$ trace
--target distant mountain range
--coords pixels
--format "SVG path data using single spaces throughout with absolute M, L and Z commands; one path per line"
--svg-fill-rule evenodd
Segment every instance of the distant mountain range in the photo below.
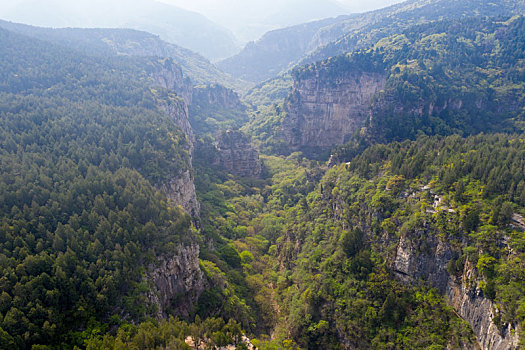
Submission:
M 106 56 L 110 55 L 129 56 L 153 56 L 173 58 L 181 67 L 185 75 L 189 77 L 194 84 L 219 83 L 229 88 L 237 90 L 242 90 L 246 88 L 247 84 L 221 71 L 207 59 L 196 53 L 176 45 L 164 41 L 157 36 L 149 33 L 130 29 L 115 29 L 47 28 L 38 27 L 4 21 L 0 20 L 0 26 L 11 31 L 71 48 L 91 56 Z
M 476 16 L 489 16 L 510 15 L 520 13 L 525 9 L 525 1 L 495 0 L 490 2 L 483 0 L 467 0 L 463 1 L 449 0 L 410 0 L 405 2 L 383 9 L 362 14 L 339 17 L 335 19 L 319 21 L 273 31 L 267 33 L 259 40 L 246 46 L 239 54 L 218 63 L 219 68 L 235 76 L 249 81 L 260 82 L 271 78 L 291 68 L 295 65 L 310 63 L 343 53 L 366 47 L 391 34 L 407 28 L 412 25 L 446 19 L 455 19 Z
M 88 27 L 129 28 L 147 31 L 159 35 L 162 39 L 197 52 L 211 60 L 215 60 L 230 56 L 238 51 L 239 45 L 230 31 L 199 14 L 170 5 L 151 0 L 114 0 L 110 1 L 96 0 L 83 0 L 77 1 L 55 0 L 44 1 L 34 0 L 22 0 L 18 3 L 13 5 L 0 8 L 0 18 L 11 21 L 46 27 Z
M 164 2 L 171 3 L 184 8 L 201 13 L 212 20 L 231 30 L 240 41 L 244 43 L 258 39 L 267 32 L 273 30 L 312 21 L 347 14 L 356 8 L 350 9 L 342 5 L 342 1 L 328 0 L 205 0 L 158 0 Z

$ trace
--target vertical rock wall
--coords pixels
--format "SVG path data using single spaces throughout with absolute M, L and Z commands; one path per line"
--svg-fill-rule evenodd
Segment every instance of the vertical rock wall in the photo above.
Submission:
M 386 76 L 382 74 L 361 72 L 351 73 L 345 73 L 335 78 L 323 77 L 324 72 L 319 72 L 315 77 L 304 79 L 295 80 L 293 90 L 285 105 L 286 115 L 283 122 L 281 138 L 293 148 L 310 147 L 329 147 L 347 142 L 354 133 L 362 128 L 369 114 L 371 102 L 376 93 L 384 88 L 386 80 Z

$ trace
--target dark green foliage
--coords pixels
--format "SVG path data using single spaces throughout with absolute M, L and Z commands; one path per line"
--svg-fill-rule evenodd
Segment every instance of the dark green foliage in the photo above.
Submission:
M 24 349 L 37 344 L 53 345 L 68 348 L 82 345 L 92 332 L 106 332 L 111 314 L 120 315 L 131 320 L 139 320 L 155 311 L 149 309 L 144 296 L 148 286 L 144 279 L 145 266 L 153 262 L 159 254 L 174 253 L 176 245 L 188 240 L 190 219 L 180 211 L 169 206 L 165 195 L 153 187 L 178 175 L 188 167 L 186 138 L 170 119 L 157 108 L 157 98 L 140 78 L 144 73 L 136 63 L 125 61 L 120 65 L 92 60 L 41 42 L 0 30 L 1 61 L 0 106 L 0 310 L 1 345 Z
M 86 349 L 91 350 L 106 349 L 110 350 L 127 349 L 137 350 L 144 349 L 166 349 L 189 350 L 194 348 L 186 344 L 187 336 L 196 344 L 200 344 L 201 340 L 209 348 L 219 347 L 229 345 L 236 345 L 237 349 L 247 349 L 246 345 L 242 340 L 243 331 L 237 322 L 231 320 L 226 323 L 221 318 L 212 318 L 202 321 L 197 317 L 196 321 L 191 324 L 171 317 L 168 319 L 157 322 L 153 321 L 144 322 L 139 325 L 127 324 L 122 325 L 118 330 L 115 335 L 94 333 L 92 337 L 85 342 Z

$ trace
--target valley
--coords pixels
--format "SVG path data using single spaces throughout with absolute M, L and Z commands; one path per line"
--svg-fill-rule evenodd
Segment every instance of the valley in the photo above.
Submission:
M 0 20 L 0 349 L 296 349 L 521 349 L 525 347 L 525 75 L 525 3 L 521 0 L 478 1 L 411 0 L 379 10 L 316 21 L 270 32 L 235 55 L 215 64 L 199 54 L 150 33 L 132 29 L 45 28 Z

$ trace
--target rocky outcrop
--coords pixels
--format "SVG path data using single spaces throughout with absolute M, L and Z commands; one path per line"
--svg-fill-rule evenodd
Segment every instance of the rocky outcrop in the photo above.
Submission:
M 246 108 L 242 103 L 239 98 L 238 94 L 234 91 L 223 86 L 218 84 L 209 84 L 211 85 L 198 86 L 193 89 L 193 95 L 195 100 L 205 104 L 212 105 L 219 108 L 228 109 L 232 109 L 245 110 Z
M 239 131 L 233 131 L 229 130 L 218 135 L 217 151 L 218 149 L 218 158 L 215 164 L 235 175 L 246 177 L 256 177 L 261 174 L 262 168 L 257 150 L 255 150 L 251 144 L 251 139 Z
M 193 149 L 195 141 L 195 137 L 191 125 L 189 121 L 188 112 L 188 107 L 186 103 L 180 98 L 175 96 L 164 99 L 159 102 L 160 106 L 176 124 L 184 133 L 187 137 L 189 144 L 190 158 L 193 154 Z
M 395 273 L 398 278 L 408 283 L 418 283 L 422 281 L 438 289 L 448 300 L 449 305 L 453 307 L 458 315 L 470 324 L 478 340 L 479 346 L 485 350 L 519 349 L 519 335 L 516 325 L 504 324 L 501 329 L 493 322 L 496 316 L 496 308 L 493 302 L 484 296 L 482 290 L 478 288 L 478 280 L 475 274 L 475 267 L 466 262 L 461 277 L 450 276 L 446 269 L 454 254 L 452 248 L 435 233 L 428 229 L 422 228 L 400 238 L 392 266 Z
M 173 91 L 179 96 L 183 98 L 187 105 L 192 104 L 193 85 L 190 79 L 184 76 L 182 68 L 170 58 L 164 58 L 152 63 L 150 76 L 153 78 L 155 86 L 159 86 L 169 91 Z
M 164 257 L 156 264 L 149 266 L 146 278 L 149 283 L 151 288 L 147 296 L 149 303 L 157 306 L 157 318 L 167 317 L 167 315 L 178 315 L 187 318 L 191 313 L 194 305 L 205 288 L 205 282 L 203 273 L 200 269 L 199 262 L 199 246 L 197 245 L 178 247 L 177 254 L 171 257 Z
M 176 204 L 181 206 L 188 214 L 194 218 L 200 217 L 200 204 L 197 199 L 193 177 L 190 170 L 186 170 L 179 176 L 173 178 L 169 181 L 161 185 L 160 189 L 164 191 L 169 199 Z
M 198 217 L 200 213 L 200 205 L 197 199 L 192 171 L 192 161 L 195 138 L 192 128 L 189 121 L 189 115 L 188 104 L 191 103 L 193 90 L 191 81 L 184 77 L 181 68 L 170 59 L 160 59 L 159 61 L 153 62 L 151 67 L 150 76 L 153 80 L 152 86 L 157 87 L 161 87 L 167 91 L 167 95 L 163 95 L 159 96 L 158 101 L 159 105 L 183 132 L 186 136 L 188 141 L 188 148 L 189 160 L 188 169 L 184 171 L 179 175 L 174 177 L 169 181 L 158 186 L 166 193 L 168 198 L 176 204 L 182 206 L 186 212 L 194 218 Z
M 490 300 L 484 297 L 483 293 L 476 285 L 475 280 L 472 281 L 474 267 L 467 263 L 465 266 L 462 278 L 458 283 L 450 281 L 447 287 L 447 296 L 450 304 L 462 318 L 468 322 L 472 327 L 482 349 L 498 350 L 519 349 L 519 334 L 515 326 L 516 325 L 506 324 L 500 330 L 494 322 L 496 315 L 496 309 L 494 303 Z
M 326 148 L 347 142 L 354 133 L 362 128 L 369 114 L 371 102 L 376 93 L 384 88 L 386 80 L 386 75 L 381 73 L 351 72 L 344 73 L 336 77 L 324 76 L 330 73 L 321 70 L 305 79 L 295 79 L 292 92 L 285 105 L 286 115 L 282 124 L 281 138 L 293 148 L 299 149 L 305 147 L 317 147 Z
M 193 101 L 189 108 L 190 114 L 190 122 L 196 134 L 208 134 L 216 135 L 223 130 L 234 129 L 238 129 L 250 119 L 247 112 L 247 106 L 241 102 L 237 93 L 232 90 L 217 84 L 210 85 L 198 86 L 193 89 Z

